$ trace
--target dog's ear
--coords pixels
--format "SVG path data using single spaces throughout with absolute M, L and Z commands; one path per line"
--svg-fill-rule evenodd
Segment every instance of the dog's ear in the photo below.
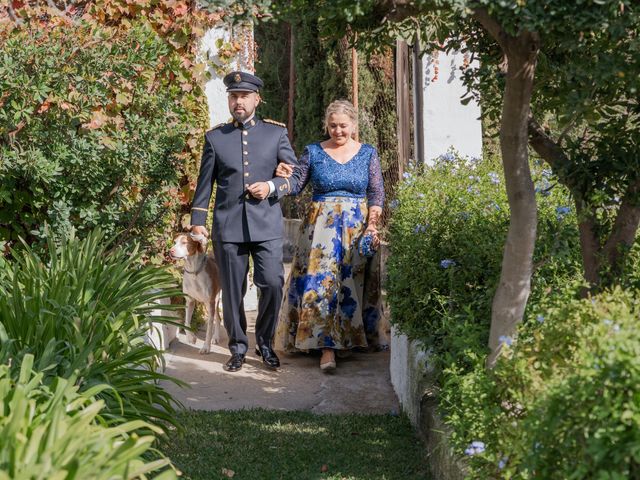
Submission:
M 204 235 L 200 234 L 194 235 L 195 234 L 190 234 L 191 239 L 192 239 L 198 244 L 197 249 L 199 253 L 205 253 L 207 248 L 207 237 Z

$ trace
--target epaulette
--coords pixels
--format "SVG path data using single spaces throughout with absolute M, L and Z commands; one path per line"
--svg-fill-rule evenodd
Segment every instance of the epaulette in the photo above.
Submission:
M 281 122 L 276 121 L 271 119 L 268 119 L 264 118 L 263 121 L 267 123 L 273 124 L 286 128 L 286 124 Z
M 219 128 L 227 124 L 229 122 L 224 122 L 220 123 L 211 128 L 211 130 L 214 130 Z

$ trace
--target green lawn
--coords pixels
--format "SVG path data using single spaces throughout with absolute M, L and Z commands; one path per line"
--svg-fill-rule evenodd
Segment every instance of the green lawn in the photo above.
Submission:
M 237 480 L 307 479 L 356 480 L 427 479 L 424 445 L 415 435 L 411 426 L 406 418 L 388 415 L 316 415 L 306 412 L 284 412 L 256 409 L 233 412 L 225 411 L 215 412 L 193 411 L 181 413 L 178 419 L 186 431 L 184 435 L 174 434 L 160 446 L 161 451 L 168 456 L 182 473 L 183 478 L 196 480 L 233 478 Z

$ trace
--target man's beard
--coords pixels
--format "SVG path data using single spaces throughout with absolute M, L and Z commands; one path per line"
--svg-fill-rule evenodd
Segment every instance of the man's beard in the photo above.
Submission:
M 245 110 L 237 112 L 238 111 L 232 111 L 231 113 L 234 119 L 237 121 L 242 123 L 253 114 L 253 111 L 250 112 L 246 110 Z

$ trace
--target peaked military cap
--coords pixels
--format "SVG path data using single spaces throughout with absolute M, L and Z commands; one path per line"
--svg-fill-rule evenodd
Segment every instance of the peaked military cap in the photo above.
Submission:
M 264 85 L 263 81 L 258 77 L 250 73 L 238 71 L 235 71 L 228 74 L 224 77 L 223 81 L 227 88 L 227 92 L 238 91 L 245 91 L 258 92 Z

